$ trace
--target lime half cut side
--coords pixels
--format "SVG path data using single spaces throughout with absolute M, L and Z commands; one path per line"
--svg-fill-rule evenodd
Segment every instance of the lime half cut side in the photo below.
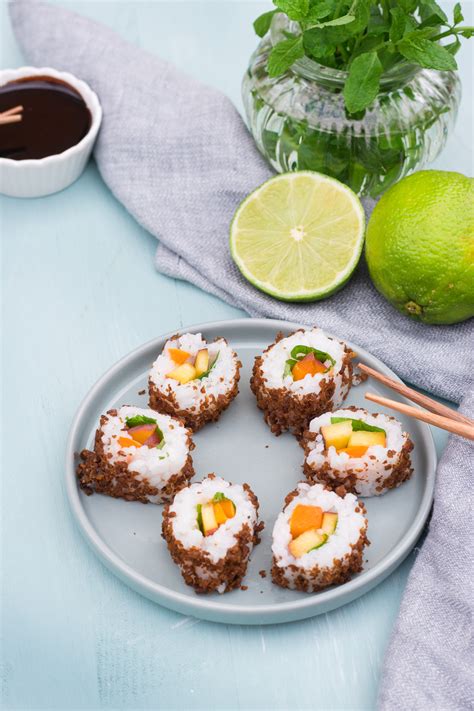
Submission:
M 364 211 L 358 198 L 350 188 L 336 180 L 315 172 L 303 171 L 278 175 L 263 183 L 240 204 L 231 223 L 230 236 L 231 255 L 244 277 L 260 290 L 284 301 L 308 301 L 321 299 L 332 294 L 343 286 L 352 274 L 359 260 L 363 245 L 365 225 Z

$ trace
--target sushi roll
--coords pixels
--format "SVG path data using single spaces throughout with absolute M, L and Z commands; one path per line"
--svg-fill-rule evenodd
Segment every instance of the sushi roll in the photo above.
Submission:
M 281 587 L 310 592 L 315 592 L 332 585 L 345 583 L 355 574 L 362 570 L 364 546 L 369 545 L 366 533 L 367 523 L 364 506 L 351 494 L 342 497 L 318 484 L 300 483 L 296 489 L 286 497 L 284 511 L 279 514 L 274 526 L 272 549 L 273 554 L 272 577 L 273 582 Z
M 226 592 L 239 586 L 245 574 L 252 549 L 259 541 L 259 534 L 264 524 L 258 522 L 258 499 L 247 484 L 241 485 L 232 484 L 210 473 L 206 479 L 181 490 L 175 497 L 172 504 L 166 506 L 163 513 L 162 533 L 174 562 L 179 566 L 185 582 L 199 592 Z
M 112 409 L 102 416 L 95 437 L 94 451 L 82 450 L 77 472 L 81 488 L 88 494 L 95 492 L 126 500 L 156 503 L 171 501 L 176 492 L 186 485 L 194 473 L 190 452 L 194 447 L 189 430 L 176 418 L 147 409 L 123 405 L 120 409 Z
M 403 431 L 401 424 L 395 418 L 382 414 L 368 412 L 363 408 L 350 407 L 324 414 L 312 420 L 309 427 L 302 440 L 302 444 L 305 450 L 304 472 L 308 480 L 321 482 L 337 492 L 347 491 L 366 497 L 380 495 L 409 479 L 413 472 L 410 455 L 413 445 L 407 433 Z
M 313 417 L 340 406 L 346 397 L 353 383 L 352 351 L 343 343 L 327 335 L 318 327 L 306 330 L 299 330 L 287 337 L 278 334 L 276 341 L 267 348 L 262 355 L 255 358 L 251 387 L 256 397 L 258 406 L 264 413 L 265 420 L 273 432 L 277 435 L 288 429 L 299 438 Z
M 217 420 L 222 412 L 237 395 L 241 364 L 233 351 L 222 337 L 208 344 L 200 334 L 187 333 L 173 336 L 165 345 L 163 351 L 154 362 L 149 377 L 149 404 L 152 408 L 181 418 L 189 428 L 195 431 L 201 428 L 205 423 Z

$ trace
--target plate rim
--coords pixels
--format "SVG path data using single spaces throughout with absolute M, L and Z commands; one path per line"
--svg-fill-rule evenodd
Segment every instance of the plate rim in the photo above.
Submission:
M 373 567 L 342 585 L 293 601 L 244 606 L 226 603 L 224 597 L 218 599 L 199 596 L 192 597 L 151 580 L 124 561 L 104 541 L 91 523 L 82 503 L 76 475 L 76 450 L 74 444 L 90 406 L 104 387 L 119 374 L 121 370 L 143 353 L 157 344 L 167 340 L 177 332 L 198 332 L 213 328 L 219 329 L 244 327 L 256 330 L 261 327 L 283 329 L 309 328 L 305 324 L 285 320 L 258 318 L 236 318 L 188 325 L 158 336 L 138 346 L 117 361 L 99 377 L 86 394 L 76 411 L 71 424 L 67 440 L 65 469 L 67 498 L 71 512 L 79 529 L 89 546 L 110 571 L 131 588 L 149 599 L 170 609 L 205 619 L 232 624 L 266 624 L 278 622 L 278 617 L 282 616 L 281 622 L 306 618 L 333 609 L 353 600 L 371 589 L 384 580 L 394 569 L 400 565 L 413 548 L 421 533 L 431 510 L 434 494 L 437 455 L 430 426 L 419 421 L 427 457 L 426 482 L 420 506 L 409 528 L 400 541 Z M 391 369 L 365 348 L 344 339 L 347 344 L 363 356 L 367 354 L 378 361 L 384 370 L 399 381 L 403 382 Z

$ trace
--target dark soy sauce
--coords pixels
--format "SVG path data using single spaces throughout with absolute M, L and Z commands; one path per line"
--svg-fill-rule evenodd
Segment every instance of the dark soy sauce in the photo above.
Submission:
M 19 105 L 23 106 L 22 118 L 20 122 L 0 125 L 0 157 L 16 160 L 38 159 L 61 153 L 80 142 L 90 129 L 92 119 L 91 114 L 82 96 L 70 85 L 60 80 L 46 76 L 35 76 L 12 81 L 0 87 L 0 113 Z

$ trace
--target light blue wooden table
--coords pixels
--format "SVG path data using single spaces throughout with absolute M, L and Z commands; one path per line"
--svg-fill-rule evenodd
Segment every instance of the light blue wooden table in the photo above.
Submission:
M 2 436 L 4 443 L 2 593 L 3 661 L 2 678 L 5 709 L 373 709 L 383 656 L 415 553 L 377 589 L 342 609 L 301 623 L 263 628 L 223 626 L 187 618 L 159 607 L 133 593 L 105 570 L 85 545 L 71 520 L 65 499 L 63 459 L 67 432 L 74 413 L 85 392 L 111 364 L 135 347 L 161 333 L 201 321 L 241 317 L 243 313 L 188 285 L 158 275 L 152 266 L 156 240 L 139 227 L 107 190 L 92 163 L 78 182 L 64 193 L 38 200 L 0 199 L 3 306 L 2 320 L 4 393 Z M 240 80 L 255 41 L 250 21 L 270 4 L 259 2 L 197 2 L 69 2 L 70 7 L 106 23 L 137 44 L 163 56 L 229 94 L 240 108 Z M 458 126 L 437 166 L 472 174 L 472 102 L 464 99 Z M 23 62 L 9 28 L 5 3 L 0 5 L 2 66 L 20 66 Z M 460 61 L 466 91 L 472 79 L 473 53 L 466 47 Z M 445 444 L 445 435 L 434 432 L 439 453 Z

